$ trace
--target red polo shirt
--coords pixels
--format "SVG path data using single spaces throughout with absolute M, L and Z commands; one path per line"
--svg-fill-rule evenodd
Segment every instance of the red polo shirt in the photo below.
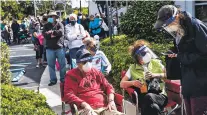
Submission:
M 79 107 L 82 102 L 85 102 L 89 104 L 93 109 L 107 106 L 107 95 L 111 93 L 114 93 L 114 90 L 111 84 L 109 84 L 104 75 L 99 71 L 93 68 L 92 69 L 91 71 L 86 73 L 82 73 L 78 68 L 76 68 L 67 72 L 65 79 L 64 88 L 64 97 L 65 101 L 71 104 L 75 104 Z

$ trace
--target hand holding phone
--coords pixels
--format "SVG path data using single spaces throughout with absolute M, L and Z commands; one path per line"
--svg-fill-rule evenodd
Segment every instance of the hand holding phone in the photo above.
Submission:
M 169 51 L 163 53 L 163 52 L 160 54 L 167 56 L 170 54 L 174 54 L 174 52 L 173 52 L 169 50 Z

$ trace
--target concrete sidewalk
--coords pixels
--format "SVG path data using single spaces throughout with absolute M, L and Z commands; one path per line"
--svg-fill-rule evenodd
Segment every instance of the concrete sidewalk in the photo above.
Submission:
M 50 80 L 48 65 L 45 69 L 44 73 L 42 75 L 40 83 L 40 90 L 39 88 L 40 93 L 41 93 L 46 97 L 48 105 L 59 115 L 61 115 L 62 107 L 61 109 L 62 105 L 60 91 L 60 86 L 59 83 L 60 85 L 59 77 L 60 79 L 59 74 L 59 73 L 57 70 L 56 73 L 58 80 L 57 84 L 52 86 L 48 86 L 48 84 Z M 70 110 L 70 108 L 67 104 L 66 106 L 66 110 Z

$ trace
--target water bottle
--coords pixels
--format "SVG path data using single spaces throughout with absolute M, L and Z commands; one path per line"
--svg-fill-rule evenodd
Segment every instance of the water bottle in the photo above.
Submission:
M 144 72 L 143 71 L 144 78 L 142 82 L 143 85 L 142 86 L 140 89 L 141 93 L 147 93 L 147 85 L 145 76 L 148 71 L 148 70 L 147 66 L 144 66 L 144 68 L 143 66 Z

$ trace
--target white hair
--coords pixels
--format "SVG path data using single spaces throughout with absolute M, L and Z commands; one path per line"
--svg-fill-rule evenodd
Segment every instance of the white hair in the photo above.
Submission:
M 75 14 L 70 14 L 69 16 L 69 20 L 72 16 L 76 21 L 77 19 L 77 15 Z

